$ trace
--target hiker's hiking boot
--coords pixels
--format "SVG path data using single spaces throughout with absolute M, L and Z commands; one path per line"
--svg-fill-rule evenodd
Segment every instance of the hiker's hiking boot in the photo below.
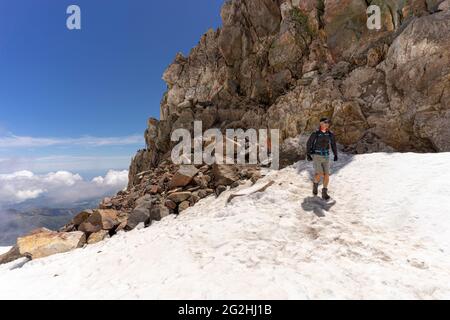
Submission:
M 318 195 L 318 191 L 319 185 L 318 183 L 314 183 L 313 188 L 313 195 L 316 196 Z
M 330 200 L 331 198 L 328 194 L 328 190 L 327 188 L 323 188 L 322 191 L 322 198 L 326 201 Z

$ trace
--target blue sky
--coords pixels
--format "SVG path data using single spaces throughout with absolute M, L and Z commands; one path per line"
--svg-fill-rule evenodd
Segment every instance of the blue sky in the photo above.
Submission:
M 125 169 L 135 151 L 143 146 L 143 134 L 147 117 L 159 117 L 159 104 L 166 85 L 161 79 L 161 75 L 179 51 L 187 54 L 209 28 L 220 27 L 220 10 L 223 0 L 165 1 L 133 0 L 16 0 L 0 2 L 0 174 L 26 169 L 39 173 L 51 171 L 66 170 L 95 175 L 111 169 Z M 81 8 L 82 30 L 69 31 L 66 27 L 66 8 L 74 3 Z

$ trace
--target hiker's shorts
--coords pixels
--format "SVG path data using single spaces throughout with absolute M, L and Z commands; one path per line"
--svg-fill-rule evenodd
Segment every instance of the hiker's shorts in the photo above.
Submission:
M 329 157 L 318 155 L 313 155 L 313 160 L 315 172 L 316 175 L 330 175 L 330 161 Z

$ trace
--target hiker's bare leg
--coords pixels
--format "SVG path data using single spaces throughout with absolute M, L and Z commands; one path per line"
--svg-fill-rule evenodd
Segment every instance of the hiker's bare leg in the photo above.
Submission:
M 324 188 L 327 189 L 328 189 L 328 187 L 330 180 L 330 175 L 326 174 L 324 176 Z
M 314 183 L 315 183 L 319 184 L 321 180 L 322 176 L 321 174 L 316 174 L 314 181 Z

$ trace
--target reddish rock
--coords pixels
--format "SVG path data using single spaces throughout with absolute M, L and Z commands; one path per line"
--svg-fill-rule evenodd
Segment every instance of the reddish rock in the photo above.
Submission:
M 76 226 L 77 227 L 87 220 L 93 212 L 93 210 L 84 210 L 75 216 L 72 220 L 72 224 Z
M 175 210 L 177 206 L 177 205 L 174 201 L 170 200 L 166 200 L 165 202 L 165 206 L 170 209 Z
M 120 224 L 119 217 L 118 218 L 119 213 L 118 211 L 109 209 L 99 209 L 93 211 L 92 215 L 84 222 L 79 226 L 79 230 L 88 233 L 93 233 L 97 232 L 101 230 L 111 230 L 115 227 Z
M 190 198 L 192 194 L 191 192 L 179 192 L 171 194 L 168 196 L 168 200 L 170 200 L 176 203 L 180 203 Z
M 170 189 L 176 188 L 179 187 L 184 187 L 190 184 L 199 171 L 195 166 L 191 165 L 183 165 L 173 177 L 171 180 L 169 185 Z

